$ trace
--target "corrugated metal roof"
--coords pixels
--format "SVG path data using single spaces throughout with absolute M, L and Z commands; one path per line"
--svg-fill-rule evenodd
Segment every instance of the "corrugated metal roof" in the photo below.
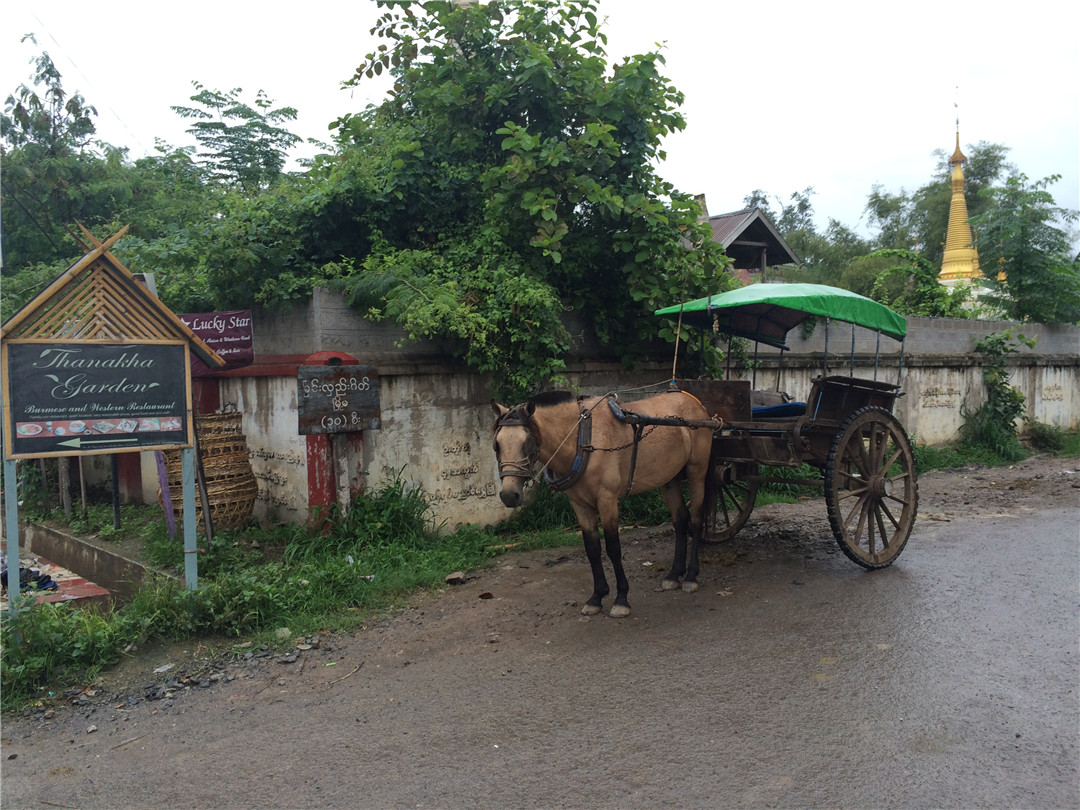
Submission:
M 712 229 L 713 240 L 720 243 L 735 263 L 735 268 L 757 270 L 761 267 L 762 250 L 765 250 L 765 266 L 802 263 L 761 209 L 755 207 L 725 214 L 710 216 L 708 221 Z

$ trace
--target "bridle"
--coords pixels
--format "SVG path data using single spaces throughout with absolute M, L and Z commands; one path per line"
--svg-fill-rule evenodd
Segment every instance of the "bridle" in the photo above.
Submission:
M 492 438 L 492 443 L 498 463 L 500 481 L 506 477 L 531 478 L 533 469 L 539 461 L 540 444 L 527 416 L 523 414 L 524 403 L 497 417 L 494 424 Z M 497 436 L 499 430 L 505 427 L 524 427 L 527 437 L 525 444 L 525 456 L 519 459 L 503 460 L 499 451 Z
M 521 403 L 498 417 L 494 423 L 492 441 L 498 463 L 500 481 L 506 477 L 533 478 L 532 470 L 539 461 L 540 441 L 528 416 L 524 411 L 529 403 Z M 544 470 L 545 480 L 551 490 L 557 492 L 565 491 L 576 484 L 584 475 L 591 452 L 595 449 L 591 444 L 591 409 L 582 409 L 579 402 L 580 413 L 578 423 L 576 452 L 569 473 L 556 477 L 548 468 Z M 523 426 L 527 435 L 524 458 L 504 461 L 500 455 L 497 440 L 497 433 L 502 427 Z

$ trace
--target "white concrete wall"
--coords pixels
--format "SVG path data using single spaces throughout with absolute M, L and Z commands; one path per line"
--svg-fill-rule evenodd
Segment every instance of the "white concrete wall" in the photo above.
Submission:
M 243 431 L 246 437 L 253 471 L 259 486 L 254 515 L 262 521 L 274 523 L 305 523 L 308 518 L 308 499 L 306 438 L 298 433 L 296 377 L 235 377 L 221 379 L 221 403 L 234 403 L 243 416 Z

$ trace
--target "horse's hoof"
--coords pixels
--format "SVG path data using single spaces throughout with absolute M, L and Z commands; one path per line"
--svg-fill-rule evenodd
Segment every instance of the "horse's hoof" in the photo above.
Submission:
M 601 612 L 602 608 L 598 605 L 585 604 L 581 610 L 581 614 L 587 616 L 591 615 L 595 615 Z
M 674 590 L 680 588 L 680 583 L 676 580 L 668 579 L 662 580 L 661 589 L 667 591 Z
M 631 612 L 630 606 L 625 605 L 613 605 L 608 615 L 613 618 L 623 618 L 629 616 Z
M 690 581 L 682 583 L 682 590 L 687 593 L 692 593 L 696 592 L 699 588 L 699 584 L 696 582 L 688 582 Z

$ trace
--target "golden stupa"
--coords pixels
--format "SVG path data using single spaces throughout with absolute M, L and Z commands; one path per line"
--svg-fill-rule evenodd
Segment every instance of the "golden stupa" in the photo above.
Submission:
M 968 214 L 964 190 L 965 183 L 962 165 L 967 159 L 960 149 L 959 134 L 957 129 L 955 150 L 949 161 L 949 165 L 953 167 L 951 180 L 952 194 L 944 254 L 939 279 L 944 286 L 952 287 L 961 282 L 970 283 L 981 278 L 978 256 L 968 219 Z

